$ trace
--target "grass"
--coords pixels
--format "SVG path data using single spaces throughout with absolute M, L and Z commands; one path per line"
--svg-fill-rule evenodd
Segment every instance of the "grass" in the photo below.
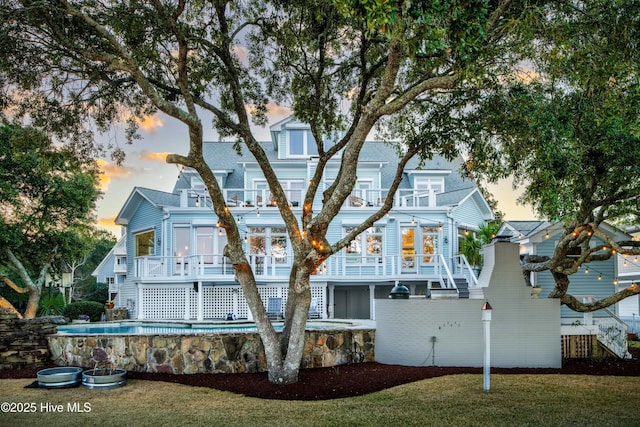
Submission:
M 0 401 L 27 404 L 35 403 L 36 413 L 0 413 L 0 426 L 122 426 L 126 425 L 145 426 L 373 426 L 521 426 L 640 426 L 640 410 L 637 403 L 640 393 L 640 377 L 628 377 L 557 375 L 492 375 L 490 393 L 482 391 L 482 375 L 464 374 L 424 380 L 359 397 L 326 401 L 286 401 L 255 399 L 216 390 L 168 383 L 130 380 L 125 387 L 112 390 L 90 390 L 82 388 L 52 390 L 44 389 L 24 389 L 33 379 L 0 380 Z M 63 413 L 53 413 L 44 411 L 45 405 L 62 405 Z M 75 403 L 82 409 L 86 403 L 90 412 L 70 412 L 68 406 Z

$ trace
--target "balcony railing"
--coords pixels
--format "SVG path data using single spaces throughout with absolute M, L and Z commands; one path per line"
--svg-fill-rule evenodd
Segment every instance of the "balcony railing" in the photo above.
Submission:
M 465 267 L 465 262 L 458 259 L 447 261 L 444 256 L 429 254 L 373 255 L 356 255 L 333 255 L 315 272 L 314 276 L 324 276 L 328 279 L 339 280 L 345 279 L 352 280 L 356 277 L 367 278 L 395 279 L 406 278 L 437 280 L 447 277 L 449 283 L 453 283 L 452 276 L 465 276 L 472 288 L 478 283 L 473 272 Z M 177 257 L 148 256 L 135 258 L 133 277 L 156 280 L 166 279 L 179 280 L 206 279 L 233 280 L 235 271 L 230 261 L 221 254 L 208 254 Z M 287 255 L 249 255 L 249 262 L 255 276 L 259 279 L 269 278 L 288 279 L 291 269 L 292 257 Z
M 278 207 L 278 202 L 268 189 L 230 189 L 223 189 L 223 196 L 228 207 L 257 208 L 274 208 Z M 388 198 L 388 189 L 354 189 L 343 205 L 347 208 L 380 208 Z M 435 206 L 435 194 L 424 190 L 402 189 L 396 192 L 392 207 L 397 208 L 422 208 Z M 287 199 L 286 203 L 293 208 L 301 206 L 306 189 L 284 189 Z M 212 204 L 207 194 L 199 194 L 197 206 L 211 208 Z

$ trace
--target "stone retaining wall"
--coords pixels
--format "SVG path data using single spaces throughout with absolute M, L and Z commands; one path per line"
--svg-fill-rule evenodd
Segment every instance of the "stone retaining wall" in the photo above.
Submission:
M 19 319 L 17 315 L 8 311 L 0 310 L 0 369 L 13 369 L 28 365 L 33 366 L 42 366 L 50 363 L 50 356 L 47 335 L 57 333 L 56 324 L 66 323 L 63 317 L 51 316 L 32 319 Z
M 88 337 L 57 335 L 47 337 L 54 362 L 61 366 L 72 366 L 93 367 L 95 363 L 91 357 L 94 348 L 104 349 L 116 366 L 132 371 L 177 373 L 175 374 L 266 372 L 266 363 L 262 343 L 257 333 L 244 333 L 240 334 L 226 333 L 224 334 L 204 334 L 183 336 L 169 335 L 146 336 L 136 335 L 121 336 L 103 335 Z M 302 368 L 327 367 L 351 363 L 373 362 L 375 329 L 363 330 L 306 331 Z

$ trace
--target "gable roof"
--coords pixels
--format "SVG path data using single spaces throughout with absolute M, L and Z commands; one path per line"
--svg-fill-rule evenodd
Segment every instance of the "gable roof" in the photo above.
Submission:
M 503 223 L 497 234 L 501 236 L 511 236 L 513 240 L 529 237 L 532 234 L 541 229 L 545 229 L 550 223 L 546 221 L 528 220 L 510 220 Z
M 134 187 L 134 188 L 115 219 L 115 223 L 119 225 L 127 225 L 133 215 L 142 201 L 146 200 L 154 206 L 160 208 L 167 206 L 179 206 L 179 194 L 172 193 L 141 187 Z

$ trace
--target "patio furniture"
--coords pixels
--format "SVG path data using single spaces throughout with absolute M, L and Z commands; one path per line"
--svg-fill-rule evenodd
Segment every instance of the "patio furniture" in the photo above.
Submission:
M 269 298 L 267 302 L 267 315 L 270 320 L 276 319 L 274 320 L 280 320 L 283 318 L 282 311 L 282 298 Z

